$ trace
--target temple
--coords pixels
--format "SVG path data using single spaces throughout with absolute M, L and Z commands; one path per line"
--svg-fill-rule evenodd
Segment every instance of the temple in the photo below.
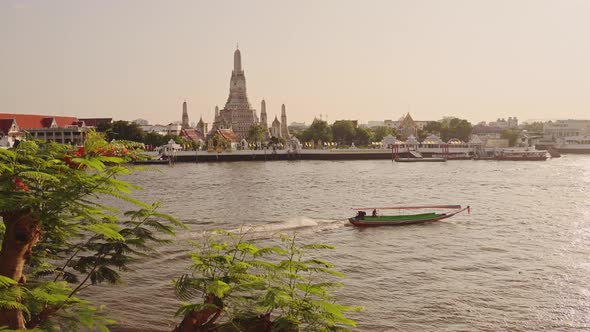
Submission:
M 236 136 L 242 139 L 247 138 L 249 130 L 251 126 L 259 122 L 255 110 L 251 106 L 248 100 L 245 75 L 241 65 L 241 54 L 238 48 L 234 53 L 234 67 L 230 81 L 230 92 L 224 108 L 216 112 L 214 122 L 212 126 L 212 131 L 219 129 L 232 129 Z
M 287 126 L 287 119 L 285 105 L 282 105 L 280 122 L 275 118 L 273 125 L 278 126 L 278 129 L 273 130 L 273 128 L 268 126 L 268 122 L 265 99 L 261 103 L 261 110 L 260 119 L 248 100 L 244 70 L 242 69 L 241 54 L 240 50 L 236 49 L 234 53 L 234 66 L 231 74 L 229 95 L 226 103 L 223 109 L 220 110 L 216 105 L 215 110 L 215 114 L 214 121 L 211 127 L 210 135 L 216 133 L 218 129 L 228 129 L 232 130 L 237 138 L 242 139 L 248 139 L 248 133 L 252 125 L 261 125 L 265 131 L 265 141 L 273 137 L 289 139 L 289 132 Z

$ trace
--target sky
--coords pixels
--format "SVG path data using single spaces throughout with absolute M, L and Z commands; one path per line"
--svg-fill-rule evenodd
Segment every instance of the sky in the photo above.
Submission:
M 164 124 L 181 120 L 182 102 L 187 101 L 190 120 L 212 122 L 215 106 L 223 107 L 228 97 L 234 50 L 239 43 L 250 103 L 259 112 L 261 99 L 266 99 L 269 121 L 280 115 L 281 103 L 286 105 L 288 121 L 311 123 L 315 117 L 329 120 L 352 119 L 362 122 L 398 119 L 408 111 L 415 120 L 437 120 L 449 115 L 476 122 L 516 116 L 522 121 L 540 119 L 590 118 L 590 1 L 580 0 L 365 0 L 231 1 L 71 0 L 0 0 L 0 113 L 46 114 L 85 117 L 111 117 L 117 120 L 147 119 L 151 124 Z

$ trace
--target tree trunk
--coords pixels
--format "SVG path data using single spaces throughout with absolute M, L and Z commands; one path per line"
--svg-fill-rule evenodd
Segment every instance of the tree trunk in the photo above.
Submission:
M 215 304 L 218 308 L 207 308 L 197 311 L 193 311 L 185 316 L 182 321 L 172 332 L 209 332 L 217 330 L 216 321 L 221 314 L 223 305 L 220 299 L 216 298 L 213 294 L 208 294 L 205 299 L 205 303 L 210 304 Z
M 23 274 L 23 269 L 27 259 L 32 255 L 32 248 L 40 239 L 41 232 L 39 219 L 27 210 L 18 211 L 2 214 L 3 221 L 6 227 L 6 229 L 2 243 L 2 247 L 0 251 L 0 275 L 6 276 L 24 285 L 26 279 Z M 25 329 L 25 322 L 22 311 L 18 310 L 0 310 L 0 326 L 7 326 L 11 329 Z

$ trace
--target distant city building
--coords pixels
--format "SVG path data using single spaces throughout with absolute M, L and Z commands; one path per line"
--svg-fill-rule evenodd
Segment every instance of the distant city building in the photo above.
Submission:
M 543 135 L 544 139 L 548 140 L 566 137 L 585 135 L 590 135 L 590 120 L 576 120 L 570 119 L 568 120 L 558 120 L 554 122 L 546 122 L 543 127 Z
M 29 135 L 33 138 L 43 140 L 48 140 L 60 143 L 81 144 L 85 141 L 88 130 L 92 127 L 86 126 L 85 122 L 75 117 L 58 116 L 0 113 L 0 140 L 5 147 L 9 147 L 13 145 L 15 141 L 25 138 Z
M 367 126 L 369 128 L 381 126 L 383 126 L 385 125 L 384 121 L 368 121 Z
M 300 130 L 304 130 L 305 129 L 309 127 L 304 123 L 306 122 L 293 122 L 288 126 L 291 128 Z
M 247 138 L 249 130 L 251 126 L 260 123 L 268 132 L 267 138 L 272 136 L 267 122 L 266 103 L 263 99 L 261 106 L 261 116 L 260 120 L 248 100 L 247 94 L 245 74 L 242 68 L 240 50 L 236 49 L 234 53 L 234 66 L 230 81 L 230 90 L 228 98 L 224 108 L 220 110 L 216 105 L 215 110 L 215 115 L 211 130 L 210 136 L 214 135 L 219 129 L 232 129 L 236 137 L 241 140 Z M 282 137 L 289 138 L 289 131 L 287 125 L 287 120 L 285 106 L 283 103 L 281 111 L 281 120 L 284 124 L 279 124 L 279 128 L 282 135 L 276 137 Z
M 144 132 L 149 133 L 156 133 L 164 136 L 165 135 L 178 135 L 180 134 L 182 129 L 182 125 L 179 123 L 171 123 L 173 124 L 165 125 L 141 125 L 139 126 Z
M 102 125 L 107 125 L 111 124 L 113 119 L 111 118 L 80 118 L 79 121 L 83 121 L 87 127 L 98 127 Z
M 489 122 L 488 125 L 492 127 L 497 127 L 503 129 L 508 129 L 517 128 L 518 126 L 518 119 L 515 117 L 509 117 L 508 120 L 498 118 L 495 122 Z

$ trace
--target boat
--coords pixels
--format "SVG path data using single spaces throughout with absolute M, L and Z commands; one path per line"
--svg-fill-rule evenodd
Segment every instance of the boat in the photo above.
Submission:
M 496 152 L 495 156 L 495 160 L 504 161 L 544 161 L 548 159 L 547 150 L 539 150 L 517 149 L 504 149 Z
M 580 135 L 578 136 L 572 136 L 561 139 L 558 143 L 553 146 L 554 149 L 563 154 L 590 154 L 590 135 Z
M 412 206 L 390 207 L 362 208 L 351 208 L 358 212 L 355 217 L 349 218 L 350 223 L 354 226 L 361 227 L 386 226 L 393 226 L 432 222 L 442 220 L 453 216 L 464 211 L 470 212 L 470 207 L 468 206 L 463 207 L 460 205 L 434 205 L 430 206 Z M 426 209 L 430 210 L 437 209 L 455 210 L 453 212 L 441 213 L 432 212 L 416 214 L 381 215 L 378 215 L 378 211 L 383 210 L 412 210 L 415 209 Z M 366 211 L 372 211 L 372 215 L 368 216 Z
M 444 158 L 427 158 L 422 157 L 418 158 L 395 158 L 394 160 L 397 162 L 444 162 L 448 161 Z

